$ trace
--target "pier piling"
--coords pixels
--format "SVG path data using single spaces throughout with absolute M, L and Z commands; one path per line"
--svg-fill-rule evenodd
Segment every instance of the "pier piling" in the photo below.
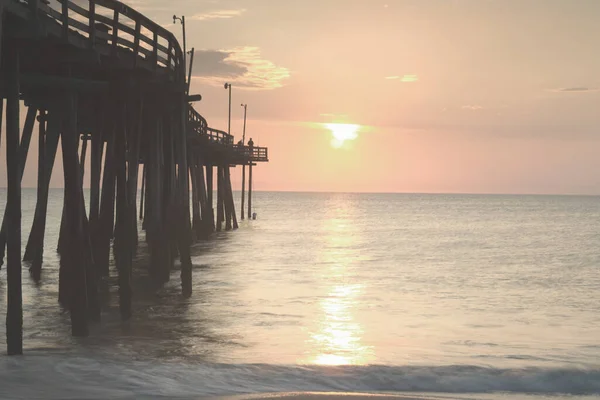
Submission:
M 6 325 L 7 343 L 7 351 L 9 355 L 23 354 L 23 318 L 21 268 L 21 183 L 19 167 L 20 98 L 20 56 L 17 43 L 9 41 L 4 55 L 6 94 L 7 101 L 6 108 L 6 121 L 7 179 L 8 186 L 7 201 L 7 218 L 6 236 L 7 258 L 7 283 L 8 287 Z
M 252 199 L 253 179 L 253 173 L 252 175 L 253 170 L 253 166 L 252 162 L 250 162 L 249 167 L 248 188 L 248 219 L 250 220 L 252 217 Z

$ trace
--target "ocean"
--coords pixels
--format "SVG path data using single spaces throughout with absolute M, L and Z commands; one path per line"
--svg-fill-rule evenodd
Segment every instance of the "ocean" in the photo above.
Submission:
M 72 399 L 187 398 L 248 393 L 300 391 L 414 393 L 464 398 L 590 398 L 600 396 L 600 197 L 575 196 L 297 193 L 255 192 L 253 198 L 257 220 L 240 222 L 240 230 L 215 234 L 214 239 L 193 245 L 193 297 L 181 298 L 179 272 L 173 271 L 170 282 L 156 293 L 143 276 L 144 244 L 140 248 L 134 291 L 134 318 L 126 323 L 120 322 L 114 265 L 102 295 L 104 305 L 101 324 L 92 325 L 90 338 L 71 338 L 69 316 L 58 304 L 58 257 L 55 251 L 62 207 L 62 190 L 51 190 L 42 281 L 37 286 L 23 269 L 25 357 L 0 356 L 0 398 L 67 398 Z M 35 190 L 23 189 L 23 248 L 28 236 L 35 205 Z M 6 318 L 6 266 L 0 272 L 0 318 Z M 0 324 L 0 351 L 5 352 L 5 326 Z M 0 189 L 0 213 L 5 203 L 6 189 Z

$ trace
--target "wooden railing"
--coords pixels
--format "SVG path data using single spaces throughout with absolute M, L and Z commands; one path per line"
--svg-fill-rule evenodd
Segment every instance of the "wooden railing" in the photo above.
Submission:
M 248 146 L 237 144 L 232 147 L 236 155 L 244 159 L 252 161 L 268 161 L 268 148 L 264 147 Z
M 243 160 L 243 162 L 249 162 L 268 161 L 268 149 L 264 147 L 247 146 L 242 144 L 234 144 L 234 137 L 225 132 L 208 127 L 205 119 L 190 105 L 188 105 L 188 120 L 187 124 L 190 135 L 197 135 L 213 143 L 221 144 L 230 148 L 235 158 Z
M 110 52 L 114 55 L 121 49 L 127 49 L 133 53 L 134 68 L 142 57 L 155 69 L 166 68 L 173 76 L 176 81 L 183 82 L 185 78 L 182 50 L 177 40 L 173 34 L 164 28 L 130 7 L 116 0 L 84 0 L 76 2 L 69 0 L 27 0 L 31 14 L 34 19 L 44 14 L 56 20 L 62 27 L 62 36 L 65 41 L 69 40 L 69 35 L 76 32 L 86 38 L 88 47 L 92 49 L 101 45 L 110 46 Z
M 201 136 L 207 136 L 207 121 L 190 105 L 188 105 L 188 120 L 187 125 L 188 129 L 194 134 Z
M 233 136 L 228 134 L 225 132 L 220 130 L 214 129 L 209 127 L 208 129 L 207 127 L 207 135 L 210 141 L 229 146 L 233 145 Z
M 233 144 L 233 136 L 226 133 L 226 132 L 208 127 L 205 119 L 190 105 L 188 107 L 188 128 L 191 132 L 212 142 L 228 146 Z

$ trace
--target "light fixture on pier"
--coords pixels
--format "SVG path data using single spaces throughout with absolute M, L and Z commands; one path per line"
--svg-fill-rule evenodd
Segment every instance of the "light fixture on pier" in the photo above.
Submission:
M 186 41 L 185 20 L 185 16 L 178 17 L 175 15 L 173 15 L 173 24 L 176 24 L 177 19 L 178 20 L 180 21 L 182 25 L 183 35 L 183 54 L 184 68 L 185 69 L 187 65 L 186 60 L 187 55 L 186 46 Z M 184 77 L 186 71 L 184 70 Z
M 232 85 L 229 83 L 225 83 L 224 86 L 224 88 L 229 90 L 229 105 L 228 124 L 228 128 L 227 132 L 230 136 L 231 134 L 230 128 L 231 122 L 231 91 Z

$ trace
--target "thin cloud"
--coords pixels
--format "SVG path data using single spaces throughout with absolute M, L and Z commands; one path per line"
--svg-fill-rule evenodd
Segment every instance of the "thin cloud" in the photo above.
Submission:
M 203 13 L 196 14 L 188 18 L 191 20 L 202 21 L 220 19 L 229 19 L 233 18 L 238 17 L 245 13 L 247 9 L 230 9 L 226 10 L 216 10 Z
M 417 75 L 410 74 L 412 75 L 405 75 L 401 78 L 401 82 L 414 82 L 418 81 L 418 79 Z
M 409 75 L 397 76 L 388 76 L 384 78 L 387 80 L 398 80 L 405 83 L 414 82 L 418 81 L 418 76 L 415 74 L 407 74 Z
M 477 105 L 464 105 L 463 104 L 462 109 L 468 110 L 472 110 L 474 111 L 476 110 L 480 110 L 484 108 L 483 106 Z
M 552 90 L 555 92 L 572 93 L 591 92 L 595 92 L 599 90 L 597 88 L 583 87 L 568 87 L 566 88 L 561 88 Z
M 194 59 L 193 76 L 205 82 L 203 83 L 219 86 L 223 84 L 223 79 L 227 79 L 231 83 L 237 87 L 256 90 L 275 89 L 283 86 L 285 80 L 291 76 L 287 68 L 276 65 L 269 60 L 263 59 L 259 47 L 239 47 L 234 49 L 216 50 L 200 50 L 195 52 Z

